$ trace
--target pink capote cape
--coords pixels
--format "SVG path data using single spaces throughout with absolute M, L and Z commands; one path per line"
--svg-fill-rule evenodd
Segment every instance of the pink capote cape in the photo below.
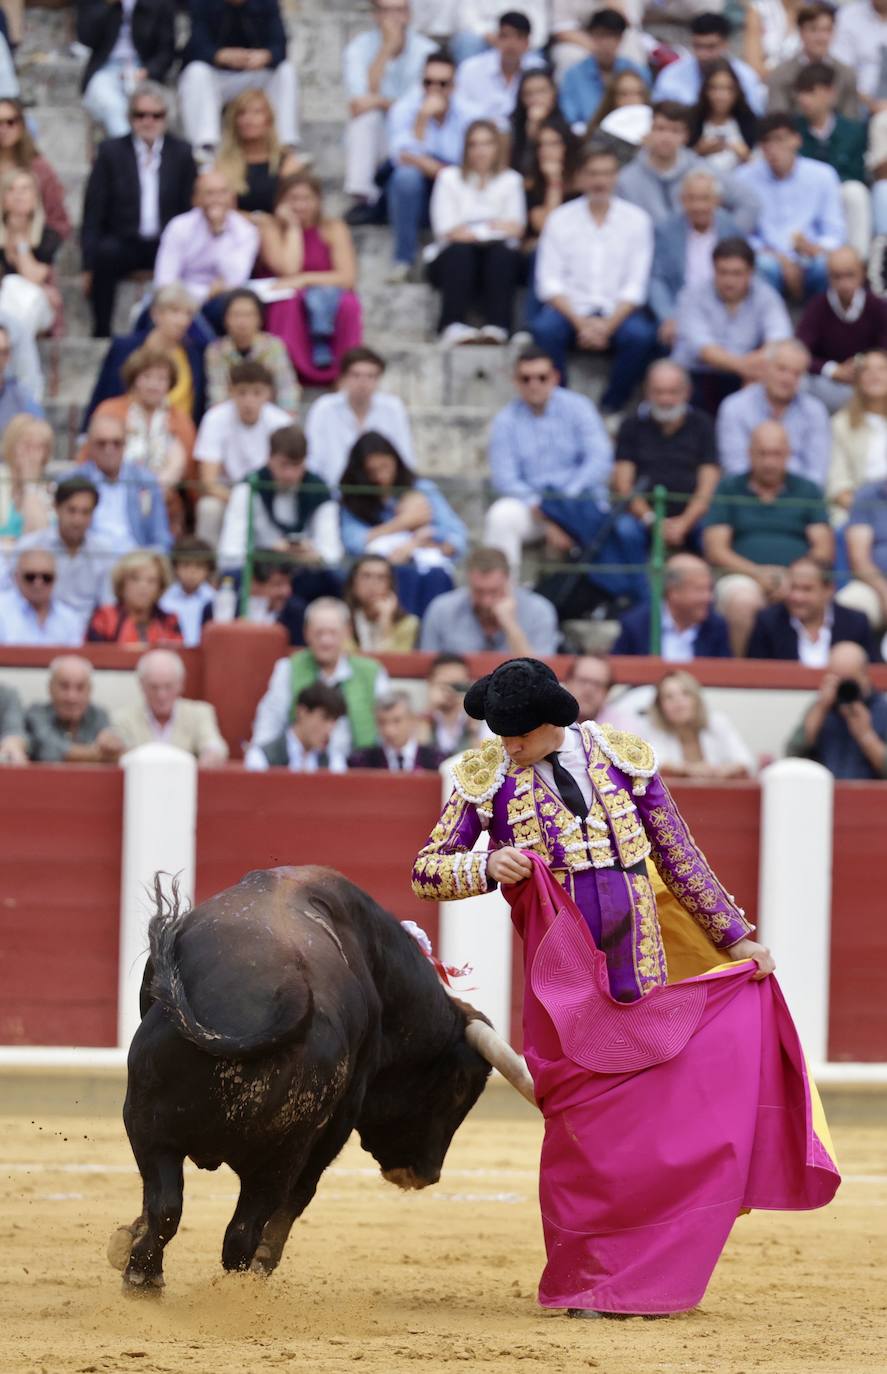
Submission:
M 803 1210 L 824 1206 L 834 1197 L 840 1179 L 819 1098 L 808 1073 L 797 1033 L 774 976 L 753 982 L 754 961 L 721 965 L 705 974 L 655 989 L 635 1003 L 617 1003 L 609 994 L 605 956 L 596 947 L 580 911 L 538 856 L 530 854 L 534 873 L 524 883 L 503 889 L 525 949 L 524 1050 L 546 1126 L 540 1165 L 540 1200 L 547 1256 L 538 1301 L 546 1307 L 581 1307 L 617 1313 L 667 1313 L 690 1309 L 700 1301 L 737 1214 L 746 1208 Z

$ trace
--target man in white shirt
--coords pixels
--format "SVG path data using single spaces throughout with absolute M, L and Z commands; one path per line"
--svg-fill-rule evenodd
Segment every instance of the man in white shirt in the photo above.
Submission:
M 79 646 L 83 640 L 82 618 L 69 607 L 57 602 L 53 595 L 56 573 L 55 558 L 50 550 L 30 549 L 20 552 L 16 561 L 13 588 L 0 594 L 0 644 L 20 646 Z
M 408 414 L 400 397 L 377 390 L 387 363 L 380 355 L 365 345 L 345 351 L 341 359 L 338 389 L 319 397 L 306 413 L 305 430 L 308 443 L 308 469 L 332 487 L 337 485 L 345 468 L 351 448 L 361 435 L 370 431 L 381 434 L 392 443 L 408 467 L 415 470 L 416 462 Z
M 647 297 L 653 250 L 653 227 L 648 213 L 613 196 L 620 164 L 614 152 L 590 146 L 580 158 L 574 183 L 581 197 L 560 207 L 549 216 L 540 238 L 536 266 L 536 294 L 544 304 L 533 320 L 533 340 L 552 358 L 566 386 L 567 352 L 572 347 L 595 352 L 612 352 L 612 363 L 608 385 L 601 399 L 601 411 L 612 413 L 621 411 L 642 378 L 656 344 L 656 324 L 643 308 Z
M 197 504 L 195 533 L 215 548 L 218 543 L 225 509 L 232 485 L 264 467 L 268 460 L 272 432 L 291 424 L 290 415 L 272 402 L 273 380 L 269 371 L 261 363 L 245 362 L 231 368 L 231 396 L 228 400 L 210 408 L 201 422 L 194 447 L 194 458 L 199 463 L 202 492 Z
M 525 14 L 519 11 L 508 11 L 499 18 L 495 42 L 492 48 L 468 58 L 458 67 L 455 93 L 476 111 L 477 115 L 491 120 L 503 131 L 507 131 L 516 100 L 521 77 L 526 70 L 544 65 L 538 54 L 529 52 L 531 25 Z
M 183 285 L 195 299 L 203 303 L 243 284 L 250 278 L 259 249 L 259 231 L 249 219 L 235 212 L 235 198 L 223 174 L 216 171 L 206 171 L 196 180 L 193 209 L 172 219 L 161 234 L 154 272 L 154 289 L 173 284 Z
M 323 770 L 338 773 L 344 772 L 347 765 L 341 752 L 330 749 L 336 723 L 346 715 L 346 703 L 338 688 L 315 682 L 304 688 L 296 698 L 294 723 L 281 735 L 263 745 L 250 744 L 244 756 L 245 769 L 252 771 L 265 771 L 273 767 L 284 767 L 293 772 L 314 773 Z

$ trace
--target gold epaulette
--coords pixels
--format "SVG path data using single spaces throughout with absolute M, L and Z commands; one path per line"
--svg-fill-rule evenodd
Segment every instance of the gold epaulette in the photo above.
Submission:
M 651 744 L 639 736 L 607 724 L 598 724 L 589 720 L 587 728 L 603 753 L 620 770 L 636 780 L 634 791 L 642 795 L 647 782 L 657 771 L 658 765 L 654 749 Z
M 490 800 L 498 790 L 506 775 L 508 760 L 501 739 L 496 737 L 486 740 L 480 747 L 464 752 L 453 768 L 454 785 L 457 792 L 468 802 L 477 805 Z

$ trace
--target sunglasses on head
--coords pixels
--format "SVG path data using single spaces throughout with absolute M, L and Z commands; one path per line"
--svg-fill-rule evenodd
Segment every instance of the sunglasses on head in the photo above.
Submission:
M 33 584 L 40 582 L 51 585 L 55 582 L 55 572 L 33 571 L 28 571 L 21 574 L 23 581 L 29 584 Z

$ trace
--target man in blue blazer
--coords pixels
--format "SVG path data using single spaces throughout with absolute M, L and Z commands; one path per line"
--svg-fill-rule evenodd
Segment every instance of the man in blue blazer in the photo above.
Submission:
M 688 173 L 681 186 L 682 212 L 671 215 L 655 227 L 654 252 L 648 302 L 659 326 L 659 341 L 667 347 L 673 346 L 678 295 L 685 285 L 700 285 L 703 279 L 697 274 L 707 261 L 707 270 L 711 276 L 710 254 L 717 242 L 740 233 L 731 217 L 719 204 L 720 190 L 718 179 L 704 167 Z
M 831 647 L 839 642 L 850 641 L 861 645 L 871 661 L 877 659 L 871 624 L 864 613 L 834 602 L 831 574 L 812 559 L 804 557 L 795 561 L 788 570 L 787 593 L 784 601 L 765 608 L 758 613 L 746 651 L 748 658 L 800 661 L 808 667 L 826 667 Z
M 85 462 L 77 473 L 91 482 L 99 493 L 99 500 L 92 519 L 91 530 L 111 547 L 118 556 L 137 548 L 150 548 L 165 552 L 169 550 L 172 540 L 163 493 L 155 477 L 148 469 L 137 463 L 124 464 L 125 432 L 123 419 L 100 413 L 93 416 L 88 431 Z
M 661 657 L 667 662 L 686 662 L 698 657 L 731 658 L 727 624 L 723 617 L 713 610 L 713 584 L 711 571 L 703 560 L 689 553 L 678 553 L 667 561 L 662 609 Z M 644 655 L 650 652 L 651 607 L 646 603 L 631 610 L 622 618 L 620 634 L 610 650 L 613 655 Z

